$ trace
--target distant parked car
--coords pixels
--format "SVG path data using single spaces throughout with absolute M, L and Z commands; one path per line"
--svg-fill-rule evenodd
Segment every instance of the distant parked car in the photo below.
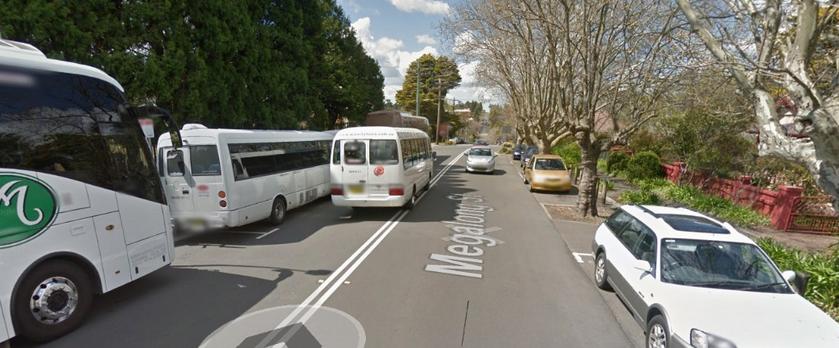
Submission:
M 525 150 L 526 150 L 526 146 L 523 144 L 517 144 L 513 149 L 512 156 L 513 160 L 521 160 L 522 155 Z
M 613 289 L 623 301 L 635 319 L 646 330 L 646 347 L 799 347 L 818 348 L 839 347 L 839 324 L 802 296 L 806 286 L 804 279 L 792 271 L 781 272 L 760 247 L 732 226 L 687 209 L 655 206 L 623 206 L 596 230 L 592 246 L 595 257 L 595 282 L 600 289 Z
M 525 184 L 529 184 L 530 191 L 540 190 L 541 191 L 549 191 L 566 192 L 571 190 L 572 186 L 570 172 L 566 167 L 561 157 L 556 155 L 540 155 L 531 156 L 530 164 L 526 167 L 523 175 Z
M 536 146 L 529 146 L 523 153 L 521 156 L 521 166 L 522 170 L 527 167 L 529 159 L 534 155 L 538 153 L 539 153 L 539 148 Z
M 468 150 L 466 158 L 466 172 L 476 172 L 493 173 L 495 169 L 495 155 L 490 147 L 486 146 L 474 146 Z
M 475 141 L 475 145 L 483 146 L 487 146 L 489 145 L 487 141 L 480 139 Z

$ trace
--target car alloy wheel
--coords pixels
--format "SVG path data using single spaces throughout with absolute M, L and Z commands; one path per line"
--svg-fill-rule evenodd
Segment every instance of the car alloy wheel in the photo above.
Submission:
M 658 324 L 654 324 L 650 329 L 648 337 L 647 348 L 667 348 L 667 339 L 665 331 L 662 325 Z

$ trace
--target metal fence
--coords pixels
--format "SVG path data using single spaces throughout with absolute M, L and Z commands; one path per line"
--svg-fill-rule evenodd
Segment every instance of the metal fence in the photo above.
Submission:
M 786 230 L 789 231 L 813 233 L 826 234 L 835 234 L 839 235 L 839 213 L 833 208 L 831 196 L 803 196 L 794 198 L 792 213 Z

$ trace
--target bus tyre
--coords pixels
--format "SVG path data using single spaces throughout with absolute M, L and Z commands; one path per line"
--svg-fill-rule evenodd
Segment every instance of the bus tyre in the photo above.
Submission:
M 409 200 L 407 201 L 403 207 L 407 209 L 411 209 L 415 206 L 417 197 L 416 196 L 416 189 L 415 186 L 412 190 Z
M 274 201 L 269 219 L 269 223 L 274 225 L 278 225 L 282 223 L 284 219 L 286 213 L 286 209 L 287 209 L 285 200 L 281 197 L 277 197 Z
M 62 260 L 52 260 L 40 265 L 25 276 L 17 289 L 12 308 L 15 328 L 20 335 L 36 342 L 45 342 L 61 336 L 73 330 L 79 326 L 91 308 L 94 290 L 91 279 L 85 271 L 74 263 Z
M 426 191 L 431 188 L 430 187 L 432 179 L 432 175 L 433 174 L 429 173 L 429 178 L 427 182 L 423 188 L 423 191 Z

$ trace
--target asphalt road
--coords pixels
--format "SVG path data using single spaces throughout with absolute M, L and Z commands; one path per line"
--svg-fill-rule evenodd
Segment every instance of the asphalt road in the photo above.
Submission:
M 327 318 L 324 309 L 343 311 L 362 329 L 366 347 L 630 347 L 639 345 L 639 330 L 614 295 L 597 290 L 589 276 L 590 267 L 571 252 L 588 252 L 592 226 L 551 220 L 534 197 L 521 183 L 515 168 L 506 157 L 500 157 L 495 175 L 464 173 L 464 146 L 437 147 L 436 183 L 412 210 L 390 209 L 352 209 L 333 206 L 327 198 L 290 212 L 278 230 L 264 223 L 189 237 L 178 243 L 174 265 L 98 298 L 91 315 L 81 328 L 45 347 L 196 347 L 239 327 L 266 325 L 279 329 L 249 338 L 250 342 L 274 344 L 298 331 L 284 331 L 300 320 L 322 345 L 339 332 L 336 323 L 326 329 L 316 327 Z M 249 322 L 227 324 L 237 318 L 257 318 Z M 31 346 L 26 341 L 14 340 L 11 347 Z M 283 341 L 290 348 L 308 346 Z

